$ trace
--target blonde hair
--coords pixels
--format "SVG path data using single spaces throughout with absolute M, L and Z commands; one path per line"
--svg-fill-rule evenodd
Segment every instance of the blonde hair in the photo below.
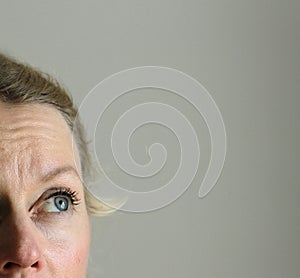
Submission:
M 60 112 L 66 121 L 70 129 L 73 134 L 78 148 L 80 160 L 87 208 L 90 215 L 105 215 L 114 210 L 112 208 L 104 204 L 89 191 L 86 185 L 87 180 L 91 173 L 92 166 L 89 156 L 87 142 L 82 125 L 78 119 L 78 111 L 73 102 L 71 97 L 63 87 L 59 83 L 59 82 L 49 75 L 26 64 L 18 62 L 14 59 L 6 55 L 0 53 L 0 101 L 4 103 L 13 105 L 24 104 L 47 104 L 52 106 Z

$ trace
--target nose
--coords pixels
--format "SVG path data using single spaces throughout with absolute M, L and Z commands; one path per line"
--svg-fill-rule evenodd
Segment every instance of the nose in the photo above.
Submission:
M 42 255 L 39 237 L 37 229 L 30 219 L 26 221 L 26 220 L 15 221 L 10 219 L 8 225 L 2 225 L 5 223 L 1 223 L 0 230 L 0 275 L 7 275 L 20 272 L 21 273 L 33 274 L 34 272 L 38 272 L 42 266 Z

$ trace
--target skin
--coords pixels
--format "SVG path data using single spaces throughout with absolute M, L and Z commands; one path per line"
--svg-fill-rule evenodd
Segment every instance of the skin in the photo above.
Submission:
M 86 270 L 90 241 L 90 228 L 89 219 L 84 198 L 84 190 L 81 180 L 80 165 L 77 152 L 72 149 L 72 134 L 63 117 L 55 108 L 41 104 L 28 104 L 20 106 L 9 106 L 0 102 L 0 242 L 0 277 L 24 278 L 29 277 L 63 277 L 82 278 L 86 276 Z M 73 206 L 68 196 L 62 195 L 64 204 L 68 203 L 68 209 L 64 211 L 59 210 L 54 203 L 58 196 L 49 198 L 53 192 L 65 187 L 75 193 L 78 204 Z

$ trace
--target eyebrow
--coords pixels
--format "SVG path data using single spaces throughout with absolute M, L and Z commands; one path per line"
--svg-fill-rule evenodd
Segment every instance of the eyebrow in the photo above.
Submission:
M 49 172 L 44 176 L 42 177 L 42 181 L 45 182 L 49 181 L 55 178 L 56 176 L 64 174 L 69 174 L 67 173 L 75 174 L 80 180 L 80 177 L 78 173 L 73 166 L 72 166 L 66 165 L 68 166 L 59 167 L 54 169 Z

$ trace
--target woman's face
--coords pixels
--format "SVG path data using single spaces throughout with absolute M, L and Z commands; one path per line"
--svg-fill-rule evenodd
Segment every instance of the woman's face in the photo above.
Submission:
M 36 105 L 10 106 L 0 103 L 0 277 L 81 277 L 85 277 L 90 238 L 90 231 L 89 220 L 85 203 L 83 186 L 80 178 L 81 174 L 77 167 L 79 163 L 77 154 L 73 152 L 72 143 L 72 135 L 65 121 L 59 112 L 53 108 L 45 105 Z

